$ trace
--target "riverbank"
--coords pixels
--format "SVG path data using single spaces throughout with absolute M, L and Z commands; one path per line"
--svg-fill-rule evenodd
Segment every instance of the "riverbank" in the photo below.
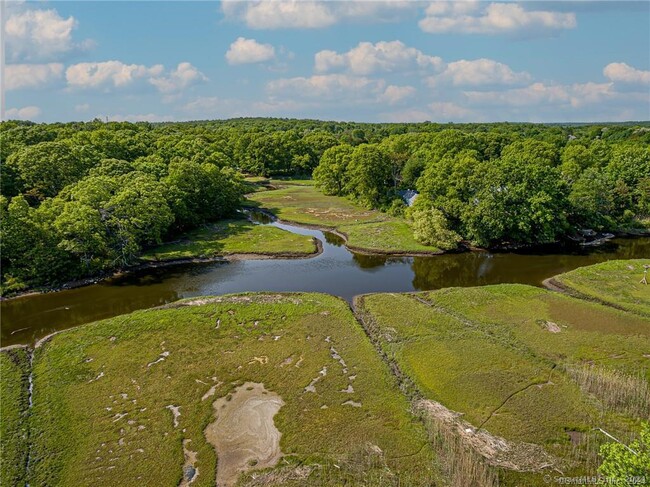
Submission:
M 257 212 L 263 214 L 272 221 L 285 225 L 308 229 L 316 230 L 333 235 L 341 239 L 346 249 L 357 254 L 372 256 L 407 257 L 424 257 L 452 253 L 440 250 L 421 252 L 423 251 L 412 251 L 406 252 L 378 249 L 369 249 L 361 247 L 356 247 L 349 244 L 350 236 L 344 232 L 334 227 L 330 227 L 321 225 L 304 223 L 281 219 L 269 209 L 261 207 L 245 207 L 246 210 L 253 213 Z M 458 252 L 465 251 L 461 248 Z
M 54 287 L 28 290 L 7 296 L 0 297 L 2 301 L 79 288 L 126 276 L 133 273 L 153 269 L 182 265 L 249 260 L 278 259 L 302 259 L 314 257 L 322 253 L 322 243 L 316 238 L 307 237 L 269 226 L 257 225 L 248 220 L 228 220 L 203 227 L 187 234 L 181 239 L 157 247 L 146 252 L 140 257 L 141 262 L 122 269 L 68 282 Z
M 247 219 L 227 220 L 207 225 L 183 235 L 181 239 L 152 248 L 143 253 L 140 259 L 144 261 L 176 261 L 186 258 L 203 258 L 218 257 L 249 256 L 297 258 L 315 256 L 318 252 L 318 246 L 315 239 L 271 226 L 257 224 Z
M 650 257 L 647 259 L 621 260 L 606 262 L 592 266 L 581 268 L 546 279 L 543 283 L 549 289 L 565 293 L 571 296 L 592 301 L 618 309 L 650 317 L 650 285 L 642 283 L 650 267 Z

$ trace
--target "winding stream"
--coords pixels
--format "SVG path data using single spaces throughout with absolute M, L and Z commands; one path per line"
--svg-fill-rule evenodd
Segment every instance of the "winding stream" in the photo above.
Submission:
M 2 319 L 1 346 L 23 343 L 30 343 L 50 333 L 92 321 L 151 307 L 188 297 L 250 291 L 309 291 L 329 293 L 350 300 L 354 295 L 376 292 L 402 292 L 460 286 L 474 286 L 501 283 L 520 283 L 540 286 L 545 278 L 579 267 L 613 259 L 650 258 L 650 238 L 616 239 L 596 248 L 548 248 L 543 252 L 470 252 L 422 257 L 395 257 L 355 254 L 345 249 L 342 239 L 331 233 L 265 220 L 259 224 L 272 225 L 298 234 L 316 237 L 323 243 L 323 252 L 316 257 L 305 259 L 248 260 L 181 265 L 144 270 L 89 286 L 52 293 L 31 295 L 0 302 Z

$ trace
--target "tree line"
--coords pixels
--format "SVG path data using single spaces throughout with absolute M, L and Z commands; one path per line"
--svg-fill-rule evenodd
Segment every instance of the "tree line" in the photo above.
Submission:
M 11 292 L 35 286 L 47 286 L 132 265 L 142 250 L 205 223 L 230 216 L 238 209 L 247 187 L 242 175 L 273 176 L 312 176 L 324 193 L 346 196 L 366 205 L 410 218 L 417 240 L 450 249 L 463 239 L 484 247 L 506 243 L 542 243 L 556 240 L 580 228 L 615 229 L 642 224 L 650 212 L 650 127 L 635 125 L 556 126 L 528 124 L 374 124 L 278 119 L 236 119 L 232 120 L 162 124 L 103 122 L 40 124 L 12 121 L 0 123 L 0 229 L 2 241 L 2 291 Z M 406 210 L 398 191 L 416 188 L 420 194 L 415 205 Z
M 327 194 L 351 197 L 368 207 L 382 209 L 397 215 L 404 215 L 411 220 L 416 239 L 423 243 L 450 250 L 462 241 L 481 247 L 550 243 L 576 235 L 577 230 L 617 231 L 647 228 L 650 223 L 650 148 L 647 128 L 638 128 L 626 137 L 605 137 L 611 127 L 584 127 L 557 138 L 554 131 L 530 137 L 514 131 L 469 132 L 456 129 L 446 129 L 435 133 L 391 135 L 380 142 L 355 146 L 344 144 L 326 150 L 313 174 L 318 187 Z M 398 192 L 407 188 L 417 190 L 419 194 L 412 207 L 407 209 Z

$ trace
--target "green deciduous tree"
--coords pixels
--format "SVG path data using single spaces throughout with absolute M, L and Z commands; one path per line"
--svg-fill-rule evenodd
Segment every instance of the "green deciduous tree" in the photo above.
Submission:
M 354 149 L 352 146 L 345 144 L 329 148 L 324 151 L 319 164 L 314 170 L 313 177 L 317 185 L 325 194 L 332 195 L 341 195 L 345 193 L 348 176 L 347 172 L 352 153 Z
M 479 246 L 489 246 L 501 243 L 514 243 L 539 244 L 553 242 L 569 228 L 567 217 L 568 209 L 567 188 L 561 177 L 558 169 L 546 165 L 543 161 L 539 163 L 523 164 L 518 160 L 511 159 L 507 161 L 495 161 L 483 164 L 481 170 L 475 173 L 473 180 L 477 190 L 469 204 L 465 206 L 462 217 L 463 223 L 467 237 Z
M 433 207 L 429 201 L 425 201 L 425 198 L 419 197 L 414 206 L 409 209 L 409 215 L 412 220 L 412 224 L 414 233 L 414 238 L 422 244 L 432 246 L 442 250 L 450 250 L 456 248 L 461 240 L 461 238 L 457 233 L 450 229 L 446 218 L 442 211 Z
M 15 170 L 23 192 L 39 200 L 54 196 L 66 185 L 75 182 L 84 176 L 88 167 L 76 157 L 68 144 L 60 142 L 44 142 L 31 146 L 27 146 L 16 151 L 7 159 L 7 164 Z
M 346 192 L 352 195 L 365 205 L 369 207 L 377 207 L 385 201 L 387 191 L 392 185 L 392 174 L 391 161 L 385 152 L 375 145 L 363 144 L 356 147 L 352 153 L 348 167 L 348 180 L 346 186 Z
M 168 174 L 164 181 L 167 187 L 167 199 L 174 215 L 174 224 L 177 229 L 191 228 L 207 221 L 214 221 L 233 212 L 238 207 L 243 191 L 241 181 L 231 169 L 227 168 L 222 169 L 212 164 L 206 163 L 202 164 L 184 160 L 180 160 L 170 163 Z
M 78 269 L 72 256 L 58 247 L 58 235 L 48 218 L 44 218 L 41 208 L 37 209 L 31 208 L 25 198 L 21 196 L 16 196 L 10 202 L 5 198 L 0 196 L 0 239 L 2 243 L 2 270 L 4 283 L 11 283 L 12 289 L 4 290 L 19 290 L 26 286 L 53 284 L 76 276 Z

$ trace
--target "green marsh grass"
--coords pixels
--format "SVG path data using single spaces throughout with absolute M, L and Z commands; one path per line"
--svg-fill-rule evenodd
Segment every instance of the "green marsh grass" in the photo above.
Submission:
M 348 247 L 357 250 L 383 253 L 440 253 L 439 249 L 421 244 L 414 239 L 412 230 L 405 219 L 391 216 L 376 210 L 369 210 L 343 197 L 324 195 L 312 185 L 308 185 L 301 181 L 280 181 L 279 189 L 249 194 L 247 200 L 272 212 L 281 220 L 337 230 L 346 236 Z
M 650 259 L 638 259 L 636 260 L 615 260 L 580 268 L 554 277 L 552 281 L 564 288 L 570 293 L 575 293 L 581 296 L 595 300 L 650 317 L 650 285 L 641 284 L 644 270 L 643 265 L 650 265 Z
M 29 386 L 28 381 L 30 370 L 30 357 L 29 350 L 25 348 L 14 348 L 0 352 L 0 460 L 0 485 L 7 486 L 26 486 L 26 474 L 29 434 L 28 422 L 29 408 Z
M 271 226 L 258 225 L 246 220 L 227 220 L 213 224 L 210 224 L 186 234 L 178 241 L 161 245 L 144 253 L 141 259 L 149 261 L 161 261 L 194 258 L 201 258 L 239 254 L 254 254 L 274 256 L 307 256 L 317 252 L 317 247 L 313 238 L 296 234 Z
M 387 367 L 381 362 L 344 300 L 321 294 L 251 294 L 181 301 L 163 308 L 141 311 L 62 332 L 36 351 L 34 362 L 34 403 L 31 421 L 33 462 L 31 485 L 135 485 L 178 486 L 184 461 L 182 440 L 190 440 L 190 449 L 196 452 L 199 474 L 192 486 L 214 485 L 217 457 L 202 432 L 213 419 L 212 403 L 246 381 L 259 382 L 282 397 L 285 403 L 273 420 L 282 434 L 280 445 L 285 456 L 277 468 L 307 466 L 312 470 L 307 485 L 328 485 L 430 485 L 438 476 L 433 452 L 421 423 L 409 413 L 408 401 L 400 393 Z M 358 444 L 382 451 L 376 463 L 359 465 Z M 179 407 L 178 428 L 168 406 Z M 313 393 L 304 389 L 318 377 Z M 360 408 L 343 404 L 349 400 L 362 404 Z M 333 356 L 333 347 L 346 365 Z M 342 392 L 352 384 L 354 393 Z M 327 375 L 319 374 L 327 366 Z
M 647 352 L 650 348 L 650 319 L 602 305 L 523 285 L 498 285 L 475 288 L 454 288 L 422 293 L 365 295 L 357 300 L 359 314 L 365 317 L 366 328 L 382 353 L 404 376 L 410 394 L 439 402 L 473 425 L 516 444 L 537 444 L 556 459 L 554 467 L 578 474 L 595 474 L 594 455 L 598 448 L 590 449 L 588 443 L 574 444 L 573 437 L 599 427 L 624 437 L 643 414 L 643 403 L 649 382 Z M 565 370 L 565 366 L 594 362 L 614 372 L 579 382 Z M 543 485 L 541 474 L 500 470 L 499 478 L 505 485 Z M 464 469 L 476 478 L 483 467 L 469 456 Z M 440 443 L 455 450 L 453 435 Z M 441 424 L 427 428 L 439 437 Z M 443 468 L 453 468 L 443 461 Z M 445 456 L 436 448 L 441 460 Z M 632 405 L 621 409 L 621 404 Z

